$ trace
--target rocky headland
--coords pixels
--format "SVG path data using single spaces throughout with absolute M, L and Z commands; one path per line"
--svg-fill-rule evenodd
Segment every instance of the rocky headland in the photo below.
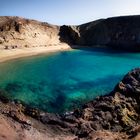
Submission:
M 52 139 L 61 140 L 118 140 L 127 139 L 136 140 L 140 139 L 140 74 L 140 68 L 137 68 L 128 73 L 116 86 L 112 92 L 105 96 L 98 97 L 94 100 L 82 106 L 82 108 L 61 114 L 55 114 L 41 111 L 30 107 L 19 101 L 11 101 L 4 97 L 4 91 L 0 90 L 0 140 L 6 140 L 28 140 L 32 139 L 37 140 L 54 140 Z M 140 51 L 140 16 L 129 16 L 125 17 L 118 17 L 98 20 L 85 24 L 77 26 L 57 26 L 32 20 L 16 17 L 0 17 L 0 52 L 3 56 L 8 57 L 4 51 L 12 51 L 13 55 L 17 49 L 30 49 L 30 51 L 34 48 L 53 48 L 59 46 L 59 50 L 64 48 L 60 45 L 63 43 L 68 46 L 66 48 L 73 47 L 74 44 L 79 48 L 86 46 L 111 47 L 115 49 L 121 49 L 135 51 Z
M 65 26 L 65 25 L 60 27 L 60 34 L 61 40 L 68 43 L 77 45 L 81 46 L 93 46 L 98 45 L 98 47 L 105 46 L 110 47 L 116 49 L 123 49 L 128 51 L 128 50 L 132 51 L 136 51 L 140 50 L 140 46 L 139 48 L 140 42 L 140 37 L 139 39 L 140 31 L 139 29 L 140 25 L 140 16 L 124 16 L 120 17 L 116 17 L 104 19 L 102 19 L 87 23 L 82 25 L 76 26 Z
M 71 45 L 79 45 L 76 47 L 87 46 L 104 46 L 111 47 L 115 49 L 122 49 L 134 51 L 136 50 L 140 50 L 140 29 L 139 31 L 140 23 L 140 16 L 126 16 L 103 19 L 98 20 L 87 23 L 80 25 L 74 26 L 68 25 L 58 26 L 54 25 L 44 22 L 40 22 L 35 20 L 31 20 L 18 17 L 13 17 L 3 16 L 5 17 L 0 17 L 0 48 L 9 49 L 23 48 L 36 47 L 48 47 L 57 46 L 58 44 L 65 43 Z

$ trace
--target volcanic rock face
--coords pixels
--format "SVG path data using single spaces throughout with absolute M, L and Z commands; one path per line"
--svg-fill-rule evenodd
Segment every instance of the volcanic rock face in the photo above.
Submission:
M 60 37 L 61 38 L 67 42 L 69 41 L 71 44 L 82 45 L 87 46 L 87 45 L 91 46 L 96 45 L 106 45 L 116 49 L 123 49 L 136 51 L 134 50 L 140 50 L 140 29 L 139 31 L 140 25 L 140 16 L 125 16 L 123 17 L 117 17 L 105 19 L 102 19 L 88 23 L 82 25 L 76 26 L 64 26 L 60 27 L 61 30 L 59 31 L 63 31 L 63 35 L 62 33 Z
M 140 84 L 140 68 L 138 68 L 128 73 L 122 80 L 109 95 L 97 98 L 96 100 L 90 102 L 83 106 L 82 110 L 74 112 L 73 116 L 76 116 L 80 122 L 77 121 L 79 124 L 80 131 L 77 131 L 79 136 L 83 136 L 90 135 L 91 131 L 104 130 L 108 130 L 112 132 L 124 132 L 128 135 L 134 137 L 137 133 L 137 129 L 139 128 L 139 124 L 140 118 L 139 120 L 140 112 Z

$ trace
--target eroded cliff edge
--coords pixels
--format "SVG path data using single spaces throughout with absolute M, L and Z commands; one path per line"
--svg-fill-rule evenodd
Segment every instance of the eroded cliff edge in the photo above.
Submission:
M 1 48 L 4 47 L 7 49 L 15 48 L 30 47 L 36 47 L 51 45 L 55 45 L 59 43 L 60 43 L 59 38 L 59 26 L 51 25 L 47 23 L 43 22 L 38 22 L 40 21 L 26 19 L 18 17 L 10 17 L 6 16 L 8 17 L 0 17 L 0 42 Z
M 71 26 L 66 25 L 60 26 L 52 25 L 48 23 L 36 21 L 37 20 L 31 20 L 18 17 L 10 17 L 6 16 L 8 17 L 0 17 L 0 46 L 6 46 L 10 48 L 11 46 L 24 47 L 46 46 L 56 45 L 62 42 L 67 43 L 71 45 L 88 46 L 92 46 L 96 45 L 101 46 L 106 46 L 111 47 L 117 49 L 136 50 L 140 50 L 140 16 L 126 16 L 103 19 L 98 20 L 84 24 L 75 26 Z
M 75 44 L 76 45 L 91 46 L 98 45 L 102 46 L 102 45 L 114 48 L 114 49 L 118 49 L 135 50 L 140 50 L 140 16 L 125 16 L 121 17 L 116 17 L 104 19 L 102 19 L 77 26 L 61 26 L 60 29 L 61 32 L 60 32 L 62 39 L 63 40 L 69 43 Z

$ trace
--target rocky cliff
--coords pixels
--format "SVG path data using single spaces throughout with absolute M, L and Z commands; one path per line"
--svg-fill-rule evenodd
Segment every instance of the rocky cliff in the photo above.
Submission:
M 68 44 L 72 45 L 95 46 L 93 45 L 105 46 L 105 45 L 116 49 L 139 50 L 140 50 L 140 16 L 125 16 L 123 17 L 118 17 L 103 19 L 98 20 L 84 24 L 76 26 L 67 26 L 65 25 L 61 26 L 57 26 L 33 20 L 26 19 L 17 17 L 0 17 L 0 43 L 1 47 L 4 46 L 5 48 L 12 47 L 22 47 L 43 46 L 47 46 L 56 45 L 62 42 L 68 43 Z
M 6 48 L 6 49 L 10 48 L 23 47 L 31 47 L 40 46 L 55 45 L 59 43 L 59 27 L 57 26 L 51 25 L 47 23 L 39 22 L 40 21 L 30 20 L 26 19 L 17 17 L 0 17 L 0 46 Z
M 88 23 L 82 25 L 76 26 L 62 26 L 60 27 L 61 31 L 61 38 L 67 42 L 77 45 L 82 45 L 87 46 L 87 45 L 91 46 L 96 45 L 104 45 L 117 49 L 137 50 L 140 50 L 140 16 L 125 16 L 123 17 L 117 17 L 105 19 L 102 19 Z

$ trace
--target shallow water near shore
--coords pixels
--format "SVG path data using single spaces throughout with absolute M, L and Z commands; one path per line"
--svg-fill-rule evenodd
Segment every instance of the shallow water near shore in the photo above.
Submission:
M 66 111 L 72 110 L 93 99 L 98 96 L 107 94 L 113 90 L 114 86 L 120 81 L 127 72 L 137 67 L 140 67 L 140 53 L 128 53 L 117 51 L 109 50 L 106 48 L 94 48 L 96 49 L 77 50 L 58 52 L 53 53 L 49 54 L 16 59 L 2 63 L 0 63 L 0 89 L 5 90 L 5 96 L 11 99 L 15 99 L 23 101 L 26 104 L 40 109 L 45 111 L 59 113 Z

